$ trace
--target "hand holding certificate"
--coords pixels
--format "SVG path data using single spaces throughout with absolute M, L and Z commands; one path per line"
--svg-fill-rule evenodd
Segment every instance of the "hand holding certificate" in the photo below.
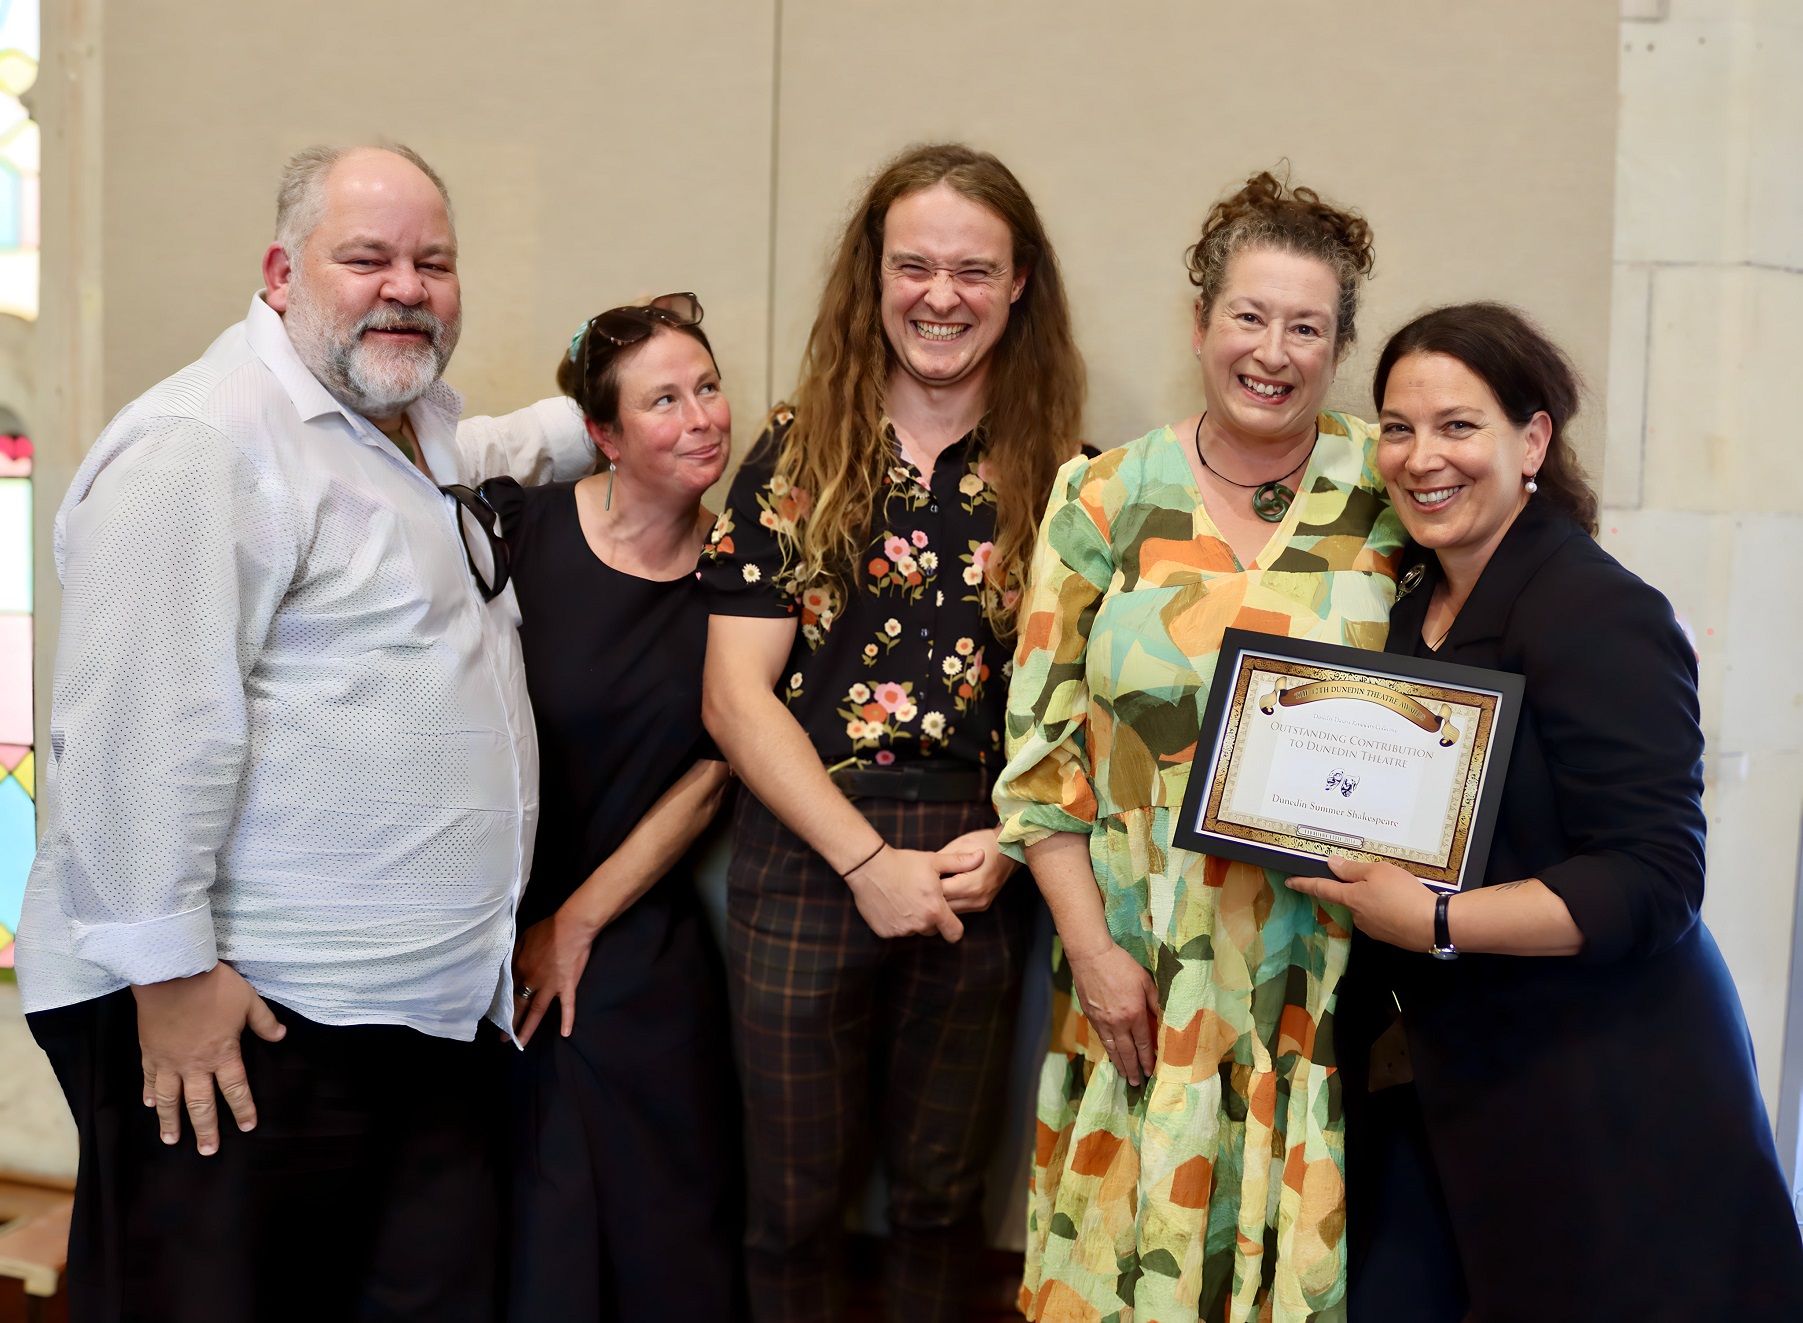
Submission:
M 1435 888 L 1451 891 L 1480 883 L 1523 691 L 1520 676 L 1434 661 L 1230 629 L 1225 633 L 1175 842 L 1187 849 L 1246 861 L 1295 874 L 1326 876 L 1328 855 L 1396 864 Z

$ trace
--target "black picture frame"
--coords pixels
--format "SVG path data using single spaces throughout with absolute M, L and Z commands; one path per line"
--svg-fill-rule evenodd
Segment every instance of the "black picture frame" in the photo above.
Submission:
M 1231 628 L 1225 631 L 1200 728 L 1191 773 L 1174 835 L 1175 845 L 1198 853 L 1239 860 L 1292 875 L 1331 876 L 1325 860 L 1329 854 L 1395 862 L 1440 891 L 1465 890 L 1482 884 L 1524 693 L 1521 675 L 1446 662 Z M 1488 725 L 1472 731 L 1473 749 L 1461 781 L 1455 856 L 1442 869 L 1423 869 L 1404 860 L 1330 840 L 1310 839 L 1221 821 L 1219 783 L 1227 776 L 1232 752 L 1224 738 L 1224 727 L 1237 732 L 1241 711 L 1256 700 L 1249 694 L 1248 656 L 1294 665 L 1299 676 L 1318 675 L 1321 670 L 1358 677 L 1352 683 L 1373 684 L 1406 695 L 1448 690 L 1489 697 L 1482 705 Z M 1201 830 L 1206 809 L 1215 829 Z

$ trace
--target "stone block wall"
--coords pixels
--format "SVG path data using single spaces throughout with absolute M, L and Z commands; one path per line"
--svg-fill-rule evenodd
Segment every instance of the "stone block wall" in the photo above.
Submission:
M 1798 456 L 1797 399 L 1803 376 L 1803 101 L 1796 96 L 1795 71 L 1803 62 L 1803 6 L 1792 0 L 1623 0 L 1612 308 L 1602 543 L 1671 598 L 1699 646 L 1708 755 L 1709 875 L 1705 913 L 1739 985 L 1785 1157 L 1796 1172 L 1799 1094 L 1803 1087 L 1803 1018 L 1793 965 L 1798 928 L 1799 832 L 1803 808 L 1803 465 Z

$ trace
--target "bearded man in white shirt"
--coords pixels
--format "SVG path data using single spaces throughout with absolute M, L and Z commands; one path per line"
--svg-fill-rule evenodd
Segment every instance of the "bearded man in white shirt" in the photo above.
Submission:
M 461 329 L 455 234 L 443 182 L 408 148 L 309 149 L 287 167 L 260 294 L 202 358 L 128 405 L 94 444 L 56 517 L 56 556 L 64 590 L 45 786 L 47 829 L 29 881 L 16 954 L 23 1003 L 76 1116 L 82 1148 L 68 1263 L 72 1320 L 483 1319 L 494 1317 L 495 1175 L 490 1155 L 500 1035 L 513 1004 L 507 961 L 537 813 L 537 756 L 515 633 L 514 605 L 481 527 L 439 488 L 507 473 L 527 482 L 578 476 L 594 463 L 579 417 L 565 399 L 458 426 L 461 400 L 440 378 Z

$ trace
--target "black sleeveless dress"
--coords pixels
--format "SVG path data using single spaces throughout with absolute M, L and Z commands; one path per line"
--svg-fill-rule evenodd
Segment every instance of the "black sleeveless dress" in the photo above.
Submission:
M 741 1157 L 723 970 L 692 884 L 692 853 L 598 935 L 578 990 L 575 1032 L 563 1039 L 553 1006 L 516 1063 L 512 1096 L 509 1320 L 719 1320 L 740 1317 Z M 520 634 L 541 756 L 541 809 L 533 865 L 520 909 L 519 930 L 549 917 L 624 840 L 659 797 L 699 759 L 720 758 L 701 725 L 701 691 L 708 613 L 693 575 L 662 583 L 619 572 L 598 559 L 580 529 L 573 483 L 527 488 L 502 478 L 482 488 L 500 516 L 522 620 Z

